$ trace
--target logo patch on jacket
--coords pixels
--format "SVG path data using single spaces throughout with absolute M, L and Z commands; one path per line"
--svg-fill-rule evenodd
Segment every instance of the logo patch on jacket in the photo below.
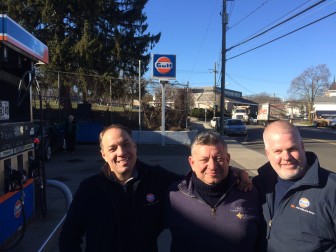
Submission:
M 256 212 L 254 208 L 249 208 L 238 206 L 232 206 L 234 207 L 230 207 L 230 212 L 235 214 L 237 218 L 241 219 L 245 219 L 248 215 L 251 216 L 255 215 Z
M 310 214 L 315 215 L 315 213 L 309 210 L 308 209 L 310 205 L 310 201 L 306 198 L 305 199 L 304 197 L 299 199 L 298 206 L 294 204 L 290 204 L 290 207 L 296 209 Z
M 152 202 L 155 200 L 155 195 L 154 195 L 150 193 L 146 195 L 146 200 L 151 203 Z
M 306 198 L 301 198 L 299 201 L 299 206 L 303 208 L 305 208 L 309 207 L 310 203 L 308 199 Z

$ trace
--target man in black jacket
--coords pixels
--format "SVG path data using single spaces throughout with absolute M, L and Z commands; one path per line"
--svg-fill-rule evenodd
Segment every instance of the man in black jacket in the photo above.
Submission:
M 158 166 L 149 166 L 137 160 L 136 145 L 132 139 L 130 130 L 120 125 L 112 125 L 100 132 L 100 140 L 101 154 L 106 163 L 101 169 L 100 173 L 85 180 L 81 183 L 73 199 L 61 232 L 59 242 L 60 252 L 69 252 L 82 251 L 81 245 L 85 234 L 85 251 L 133 252 L 158 252 L 157 239 L 163 228 L 163 203 L 165 192 L 169 185 L 178 179 L 179 175 L 168 171 Z
M 263 133 L 266 155 L 270 161 L 258 170 L 259 175 L 253 178 L 253 182 L 259 190 L 260 196 L 262 203 L 264 217 L 267 223 L 267 251 L 272 252 L 281 252 L 286 251 L 297 252 L 336 251 L 336 174 L 320 167 L 317 156 L 311 152 L 306 152 L 298 130 L 295 126 L 286 121 L 276 121 L 268 126 Z

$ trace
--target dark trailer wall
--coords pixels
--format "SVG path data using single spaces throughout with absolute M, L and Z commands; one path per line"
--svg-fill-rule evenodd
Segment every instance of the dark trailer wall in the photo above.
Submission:
M 35 188 L 29 160 L 34 157 L 33 129 L 31 103 L 31 88 L 27 88 L 31 82 L 33 76 L 34 64 L 39 61 L 48 63 L 48 48 L 14 21 L 7 16 L 0 14 L 0 214 L 0 247 L 1 249 L 10 247 L 12 241 L 20 232 L 28 219 L 34 217 L 35 207 Z

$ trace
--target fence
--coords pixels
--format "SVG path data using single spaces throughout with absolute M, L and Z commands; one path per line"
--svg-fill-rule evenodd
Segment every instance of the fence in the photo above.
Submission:
M 139 113 L 143 119 L 141 123 L 144 129 L 158 129 L 161 124 L 161 85 L 157 82 L 146 79 L 141 79 L 141 103 L 139 103 L 139 81 L 134 78 L 124 78 L 122 79 L 99 75 L 93 75 L 81 73 L 73 73 L 57 71 L 45 71 L 37 69 L 37 77 L 41 92 L 39 93 L 35 88 L 33 91 L 33 107 L 38 115 L 40 107 L 39 94 L 41 97 L 43 110 L 47 117 L 52 117 L 60 121 L 65 119 L 66 115 L 79 113 L 87 103 L 91 105 L 90 110 L 99 112 L 91 114 L 91 120 L 102 120 L 107 123 L 114 123 L 116 118 L 118 121 L 137 120 L 134 115 L 141 107 L 141 113 Z M 187 127 L 189 107 L 192 103 L 192 96 L 187 85 L 176 82 L 166 85 L 166 119 L 167 129 L 175 128 L 180 129 Z M 136 123 L 129 123 L 134 128 Z

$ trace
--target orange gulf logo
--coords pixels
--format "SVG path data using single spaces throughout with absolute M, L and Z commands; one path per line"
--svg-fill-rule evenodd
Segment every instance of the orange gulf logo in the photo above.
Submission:
M 148 202 L 153 202 L 155 200 L 155 196 L 153 194 L 149 193 L 150 194 L 147 194 L 146 198 Z
M 308 199 L 306 198 L 301 198 L 299 201 L 299 206 L 303 208 L 305 208 L 309 207 L 310 203 Z
M 173 63 L 171 61 L 168 57 L 159 57 L 155 63 L 155 67 L 158 72 L 162 74 L 166 74 L 166 73 L 170 72 L 173 67 Z
M 21 214 L 22 210 L 22 206 L 21 201 L 17 200 L 14 207 L 14 214 L 15 218 L 19 218 Z

